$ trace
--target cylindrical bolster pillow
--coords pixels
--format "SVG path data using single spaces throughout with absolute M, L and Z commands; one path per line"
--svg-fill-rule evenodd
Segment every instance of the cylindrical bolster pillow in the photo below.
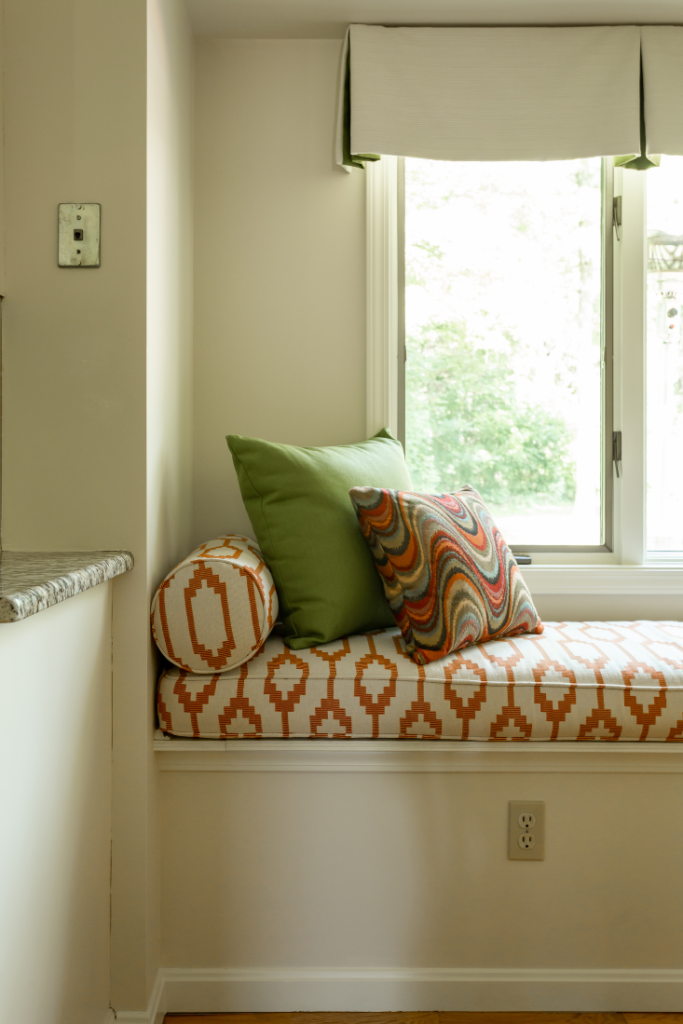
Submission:
M 206 543 L 197 548 L 168 575 L 156 592 L 152 606 L 152 630 L 155 641 L 166 658 L 179 667 L 190 672 L 210 674 L 226 671 L 247 661 L 258 651 L 272 629 L 278 615 L 278 599 L 273 579 L 256 544 L 245 537 L 228 535 Z

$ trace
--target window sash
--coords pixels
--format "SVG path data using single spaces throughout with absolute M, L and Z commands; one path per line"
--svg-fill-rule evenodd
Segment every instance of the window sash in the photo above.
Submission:
M 612 220 L 614 168 L 610 159 L 602 159 L 602 213 L 601 366 L 601 542 L 597 545 L 553 545 L 517 544 L 511 545 L 513 552 L 535 553 L 592 554 L 612 553 L 614 549 L 613 479 L 614 471 L 612 459 L 613 407 L 613 266 L 614 246 Z M 406 348 L 405 343 L 405 158 L 397 158 L 396 172 L 397 182 L 397 350 L 396 354 L 397 366 L 397 436 L 405 447 Z
M 644 195 L 646 174 L 616 168 L 614 174 L 615 195 L 623 195 L 623 219 L 620 242 L 613 242 L 613 428 L 622 431 L 623 455 L 620 479 L 613 479 L 613 550 L 592 552 L 537 552 L 534 557 L 534 567 L 585 565 L 587 572 L 610 566 L 642 566 L 651 562 L 655 574 L 667 571 L 660 555 L 650 560 L 645 553 L 645 297 L 646 233 Z M 366 428 L 368 437 L 387 426 L 398 437 L 398 315 L 399 311 L 398 244 L 398 159 L 390 156 L 366 168 Z M 647 592 L 659 592 L 653 576 Z M 681 564 L 677 555 L 670 564 Z

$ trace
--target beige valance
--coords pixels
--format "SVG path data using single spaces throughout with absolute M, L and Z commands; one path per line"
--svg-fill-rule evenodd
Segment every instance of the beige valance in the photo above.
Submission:
M 643 26 L 641 30 L 644 96 L 644 111 L 648 152 L 683 156 L 683 28 L 676 26 Z
M 640 71 L 641 29 L 636 26 L 530 28 L 390 28 L 352 24 L 344 44 L 337 137 L 337 159 L 340 164 L 352 164 L 378 153 L 457 161 L 556 160 L 640 152 Z M 646 81 L 660 82 L 664 72 L 646 69 L 660 58 L 646 59 L 647 47 L 659 54 L 669 45 L 673 66 L 673 45 L 657 34 L 673 32 L 669 29 L 645 29 Z M 679 97 L 675 122 L 679 145 L 683 147 L 683 106 Z M 683 61 L 679 60 L 676 74 L 683 97 Z M 650 150 L 663 151 L 653 135 Z

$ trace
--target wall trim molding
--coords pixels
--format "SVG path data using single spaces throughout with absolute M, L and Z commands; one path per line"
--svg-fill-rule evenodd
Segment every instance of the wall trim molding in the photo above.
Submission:
M 480 773 L 656 774 L 683 773 L 683 744 L 645 743 L 580 743 L 542 742 L 521 744 L 449 741 L 337 740 L 200 740 L 156 737 L 154 745 L 159 769 L 163 772 L 330 772 Z
M 398 425 L 398 266 L 397 232 L 398 228 L 398 157 L 382 156 L 382 160 L 366 163 L 366 333 L 366 430 L 369 438 L 385 427 L 397 437 Z
M 683 1007 L 683 970 L 660 968 L 610 969 L 574 968 L 312 968 L 240 967 L 236 968 L 163 968 L 158 971 L 146 1011 L 116 1011 L 116 1024 L 162 1024 L 165 1012 L 188 1013 L 320 1011 L 356 1012 L 422 1010 L 505 1011 L 585 1011 L 680 1012 Z M 113 1022 L 115 1013 L 111 1010 L 102 1024 Z
M 167 982 L 164 969 L 160 969 L 157 973 L 146 1010 L 134 1011 L 114 1011 L 117 1024 L 163 1024 L 163 1020 L 168 1009 L 166 1005 L 166 986 Z
M 260 968 L 167 968 L 162 971 L 167 1012 L 388 1011 L 415 1010 L 518 1011 L 546 1010 L 663 1012 L 680 1011 L 683 1006 L 683 969 L 483 968 Z

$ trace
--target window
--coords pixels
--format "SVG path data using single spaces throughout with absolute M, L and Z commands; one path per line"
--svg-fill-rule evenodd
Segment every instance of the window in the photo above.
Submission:
M 683 551 L 683 340 L 681 334 L 681 304 L 683 300 L 683 157 L 663 157 L 661 167 L 647 173 L 647 348 L 646 352 L 647 386 L 647 549 L 654 553 Z
M 609 459 L 603 459 L 607 435 L 611 443 L 611 422 L 606 422 L 604 349 L 611 346 L 603 313 L 603 271 L 611 272 L 611 216 L 608 233 L 603 233 L 603 210 L 611 199 L 611 184 L 599 158 L 565 162 L 459 163 L 406 159 L 404 163 L 405 257 L 405 377 L 403 418 L 406 456 L 417 488 L 442 492 L 468 482 L 481 491 L 508 542 L 526 549 L 576 547 L 599 550 L 611 537 Z
M 483 493 L 512 548 L 540 552 L 533 562 L 565 560 L 639 563 L 683 559 L 683 476 L 680 465 L 683 442 L 683 342 L 680 323 L 683 298 L 683 157 L 662 157 L 661 167 L 645 172 L 614 169 L 612 159 L 523 163 L 454 163 L 408 159 L 393 164 L 398 183 L 398 357 L 396 367 L 397 425 L 417 487 L 437 491 L 470 483 Z M 623 444 L 621 460 L 613 462 L 615 432 Z M 613 196 L 619 199 L 617 231 L 613 230 Z

